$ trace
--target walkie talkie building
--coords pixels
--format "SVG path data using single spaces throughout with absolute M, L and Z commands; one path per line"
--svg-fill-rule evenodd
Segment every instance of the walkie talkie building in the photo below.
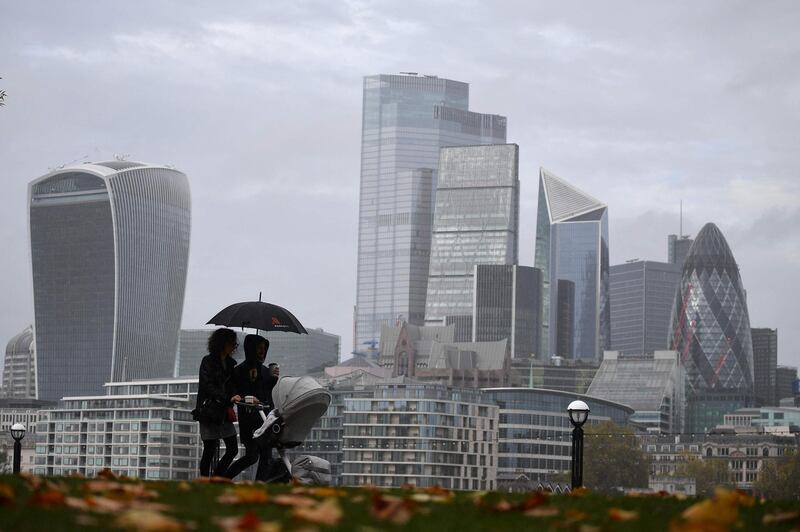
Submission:
M 63 397 L 102 393 L 104 382 L 172 376 L 184 299 L 190 235 L 190 193 L 187 177 L 182 173 L 170 168 L 125 161 L 111 161 L 66 167 L 52 172 L 29 184 L 29 222 L 35 318 L 37 397 L 46 400 L 57 400 Z

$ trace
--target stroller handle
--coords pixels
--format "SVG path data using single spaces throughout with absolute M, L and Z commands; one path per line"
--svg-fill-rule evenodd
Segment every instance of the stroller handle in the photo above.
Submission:
M 234 404 L 240 407 L 244 407 L 254 409 L 258 409 L 256 410 L 262 411 L 265 409 L 265 405 L 262 403 L 254 404 L 256 403 L 247 403 L 243 401 L 234 401 Z M 271 409 L 271 405 L 269 408 Z

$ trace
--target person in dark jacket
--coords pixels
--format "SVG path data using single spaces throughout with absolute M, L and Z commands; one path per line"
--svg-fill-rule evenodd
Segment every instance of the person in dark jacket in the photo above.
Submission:
M 272 391 L 277 378 L 273 377 L 263 365 L 269 346 L 269 341 L 260 335 L 247 335 L 244 341 L 245 360 L 234 369 L 233 380 L 237 395 L 246 398 L 253 398 L 253 404 L 262 405 L 268 412 L 272 407 Z M 253 439 L 253 432 L 262 425 L 263 421 L 257 409 L 239 405 L 238 412 L 240 438 L 245 448 L 246 454 L 231 465 L 227 473 L 228 478 L 233 478 L 258 460 L 259 464 L 256 480 L 266 480 L 266 475 L 271 457 L 271 448 L 260 449 Z
M 232 329 L 223 328 L 214 331 L 210 336 L 208 342 L 208 355 L 202 359 L 199 371 L 199 383 L 197 397 L 197 409 L 200 426 L 200 436 L 203 443 L 203 448 L 200 464 L 200 475 L 205 477 L 211 475 L 211 464 L 220 439 L 224 441 L 226 450 L 213 472 L 214 476 L 223 476 L 238 452 L 238 447 L 235 427 L 227 414 L 227 410 L 233 403 L 242 399 L 236 392 L 232 377 L 235 363 L 231 356 L 238 346 L 236 333 Z M 212 404 L 213 408 L 203 407 L 207 401 Z M 215 414 L 212 419 L 207 414 L 213 410 Z M 221 416 L 215 413 L 221 411 Z

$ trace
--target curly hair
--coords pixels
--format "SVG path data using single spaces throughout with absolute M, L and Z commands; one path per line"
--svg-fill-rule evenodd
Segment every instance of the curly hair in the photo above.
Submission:
M 209 354 L 215 355 L 219 355 L 227 344 L 232 343 L 236 343 L 237 337 L 235 331 L 227 328 L 221 328 L 214 331 L 209 337 L 207 346 Z

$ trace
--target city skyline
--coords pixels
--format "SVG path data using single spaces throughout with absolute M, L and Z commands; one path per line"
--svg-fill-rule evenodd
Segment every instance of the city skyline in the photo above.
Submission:
M 296 8 L 271 21 L 269 10 L 245 19 L 246 7 L 236 7 L 221 17 L 210 8 L 181 10 L 181 29 L 168 9 L 155 23 L 125 9 L 106 29 L 77 38 L 41 20 L 35 6 L 12 6 L 0 24 L 0 43 L 9 58 L 0 85 L 8 94 L 0 116 L 4 188 L 1 223 L 4 246 L 0 334 L 6 341 L 34 320 L 25 230 L 25 185 L 32 177 L 76 159 L 102 160 L 131 152 L 131 158 L 173 163 L 191 176 L 197 209 L 183 326 L 198 326 L 229 301 L 253 299 L 258 292 L 294 310 L 300 319 L 341 335 L 344 354 L 350 344 L 355 273 L 359 129 L 361 75 L 414 69 L 471 83 L 472 108 L 509 116 L 509 141 L 521 145 L 520 264 L 532 266 L 536 168 L 552 167 L 584 190 L 600 191 L 610 210 L 611 265 L 632 258 L 664 260 L 664 236 L 678 231 L 678 200 L 685 198 L 684 233 L 695 234 L 703 221 L 712 220 L 723 228 L 740 264 L 753 326 L 793 330 L 790 295 L 800 254 L 797 231 L 799 190 L 793 176 L 799 162 L 792 149 L 797 112 L 789 96 L 799 80 L 783 63 L 799 45 L 788 25 L 793 18 L 762 7 L 719 22 L 725 8 L 713 3 L 702 13 L 680 6 L 657 7 L 667 29 L 641 31 L 654 13 L 632 8 L 616 21 L 595 7 L 574 19 L 548 9 L 492 14 L 485 22 L 504 27 L 521 45 L 510 52 L 479 31 L 471 43 L 435 25 L 445 8 L 438 6 L 424 20 L 374 8 Z M 300 20 L 308 28 L 334 28 L 319 35 L 329 50 L 286 46 L 297 36 L 291 25 Z M 783 333 L 778 356 L 780 364 L 800 364 L 800 340 Z M 441 45 L 453 59 L 427 58 L 418 43 Z M 78 24 L 78 13 L 64 6 L 52 6 L 55 19 Z M 110 19 L 104 7 L 81 11 L 80 20 Z M 461 29 L 478 28 L 479 15 L 456 14 Z M 270 27 L 279 36 L 278 57 L 263 36 Z M 674 94 L 663 89 L 679 78 L 694 80 Z M 681 33 L 701 26 L 721 41 Z M 295 253 L 297 237 L 304 239 L 316 255 Z M 154 122 L 165 124 L 156 136 L 148 131 Z M 733 37 L 744 32 L 755 39 L 740 43 Z M 342 35 L 364 35 L 352 45 Z M 660 66 L 638 73 L 649 62 Z M 694 75 L 711 70 L 713 79 Z M 304 61 L 317 53 L 325 60 Z

